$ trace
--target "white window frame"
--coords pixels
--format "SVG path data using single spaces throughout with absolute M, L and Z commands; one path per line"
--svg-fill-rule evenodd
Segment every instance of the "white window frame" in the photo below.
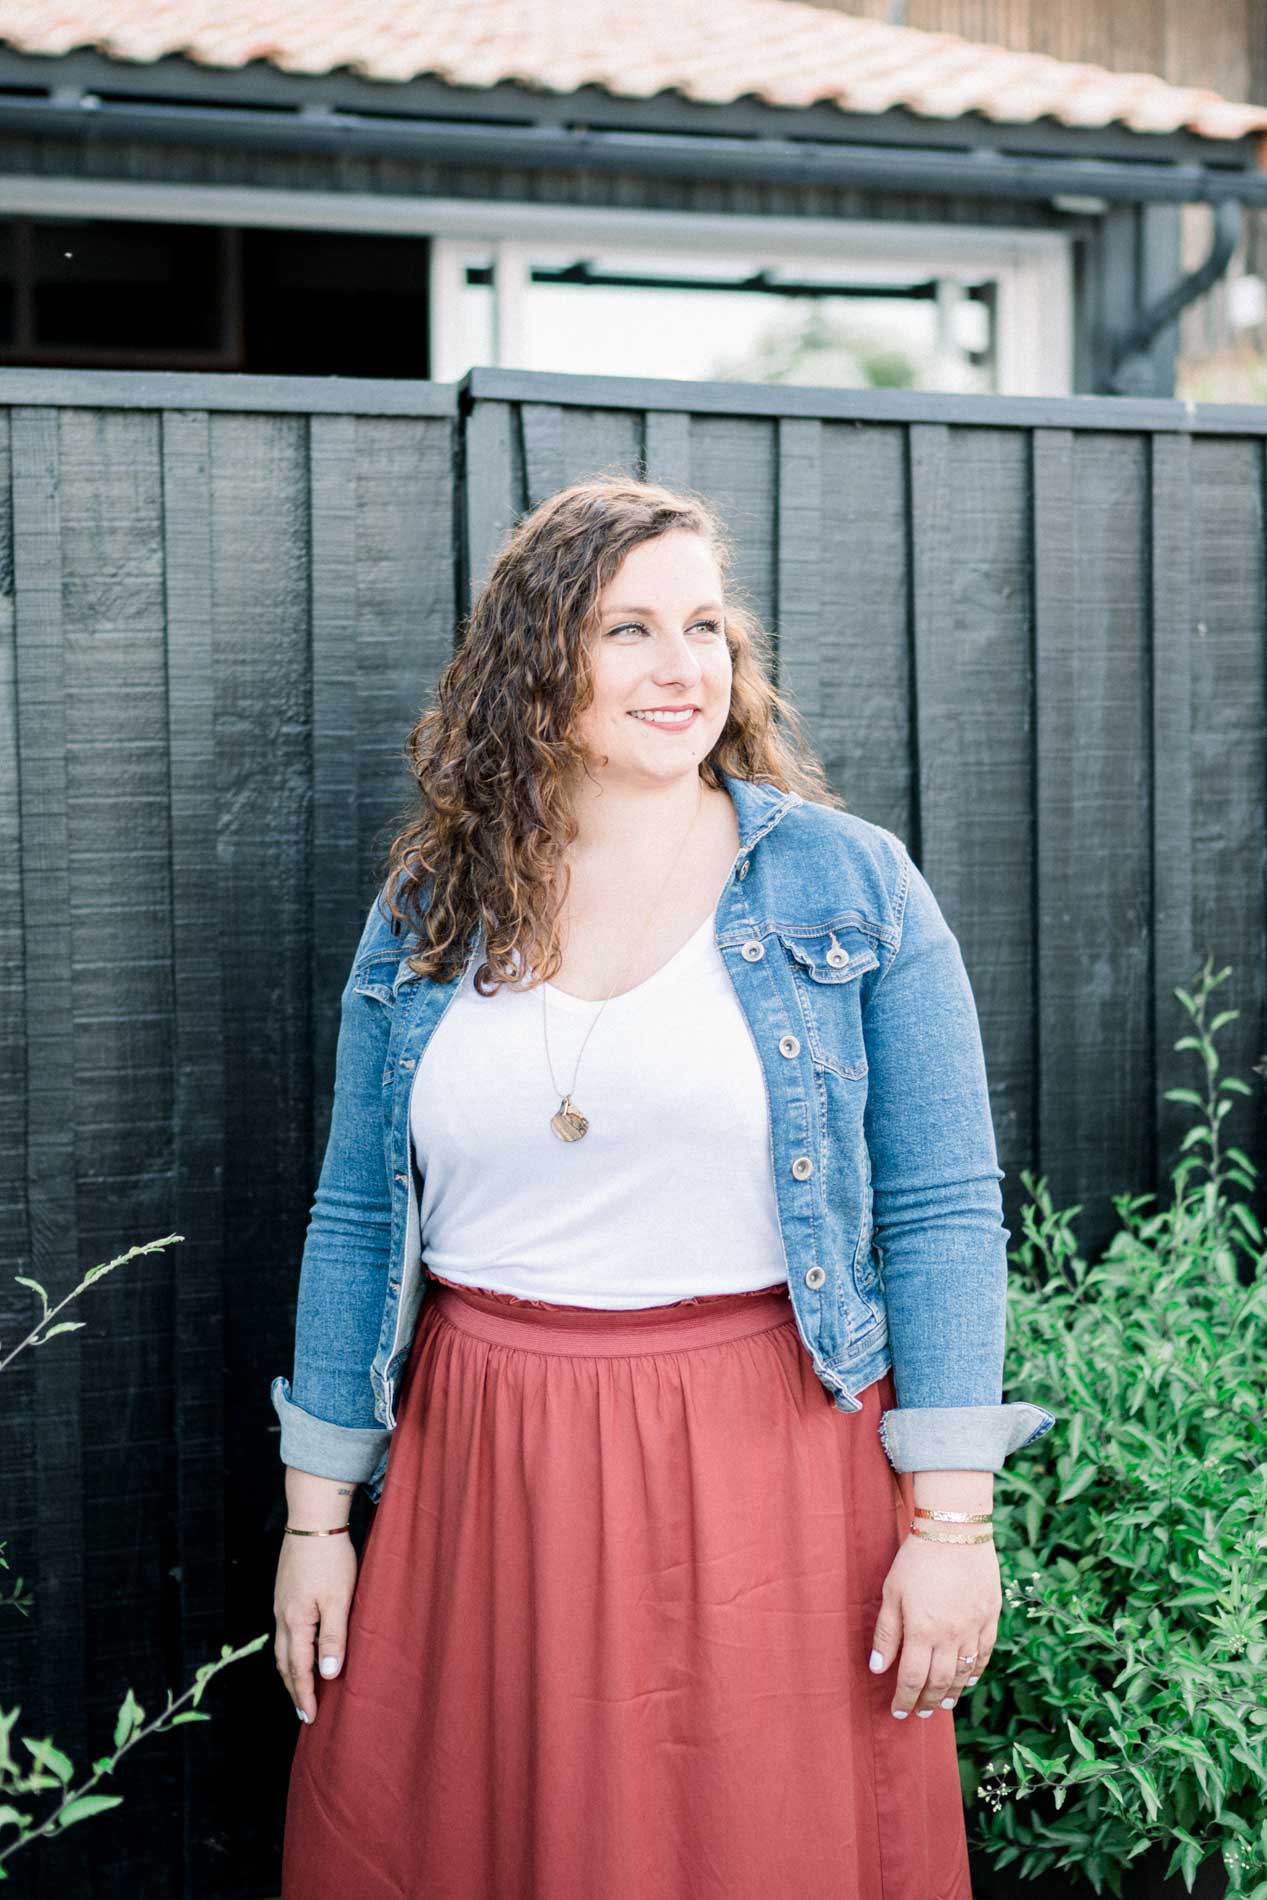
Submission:
M 810 269 L 816 261 L 838 267 L 846 243 L 850 265 L 868 282 L 933 276 L 952 285 L 989 276 L 997 282 L 997 394 L 1065 396 L 1073 389 L 1073 283 L 1071 238 L 1064 232 L 970 225 L 784 217 L 521 204 L 510 202 L 65 178 L 0 174 L 0 216 L 74 216 L 426 236 L 433 240 L 429 295 L 433 381 L 452 381 L 463 373 L 459 308 L 465 263 L 471 250 L 494 253 L 494 327 L 496 367 L 523 368 L 521 311 L 531 261 L 570 260 L 578 248 L 627 254 L 645 250 L 661 267 L 676 251 L 685 261 L 705 255 L 757 254 L 772 266 Z

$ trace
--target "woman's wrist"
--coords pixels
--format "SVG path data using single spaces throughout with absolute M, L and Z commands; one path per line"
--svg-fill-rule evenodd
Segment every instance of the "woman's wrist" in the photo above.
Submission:
M 974 1513 L 990 1511 L 993 1507 L 994 1475 L 992 1471 L 967 1470 L 961 1471 L 926 1470 L 913 1473 L 913 1500 L 916 1505 L 936 1509 Z
M 349 1522 L 352 1499 L 357 1488 L 355 1481 L 333 1479 L 306 1472 L 293 1467 L 286 1467 L 285 1483 L 288 1525 L 305 1530 L 328 1530 Z

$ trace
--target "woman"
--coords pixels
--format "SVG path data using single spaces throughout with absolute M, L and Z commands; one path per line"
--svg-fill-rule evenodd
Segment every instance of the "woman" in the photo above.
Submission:
M 966 1848 L 951 1711 L 990 1660 L 1002 1594 L 989 1524 L 994 1471 L 1055 1422 L 1041 1406 L 1000 1402 L 1007 1239 L 977 1018 L 956 940 L 898 838 L 843 811 L 768 675 L 766 636 L 726 589 L 732 553 L 706 502 L 619 475 L 560 491 L 518 523 L 408 746 L 420 801 L 393 845 L 343 993 L 332 1124 L 301 1268 L 293 1383 L 273 1381 L 289 1510 L 275 1593 L 276 1662 L 301 1718 L 287 1807 L 283 1900 L 764 1900 L 800 1885 L 853 1900 L 969 1900 Z M 376 1504 L 358 1575 L 346 1521 L 357 1482 Z

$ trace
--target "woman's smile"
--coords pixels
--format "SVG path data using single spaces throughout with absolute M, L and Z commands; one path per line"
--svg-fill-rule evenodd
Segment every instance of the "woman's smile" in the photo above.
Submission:
M 663 730 L 681 731 L 692 725 L 699 716 L 699 708 L 693 706 L 676 710 L 660 709 L 632 709 L 629 715 L 645 725 L 653 726 Z

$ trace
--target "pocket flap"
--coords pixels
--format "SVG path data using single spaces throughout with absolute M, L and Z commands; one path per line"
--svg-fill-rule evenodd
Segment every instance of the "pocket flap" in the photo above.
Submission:
M 879 959 L 872 939 L 860 929 L 844 927 L 835 930 L 813 931 L 779 930 L 780 939 L 794 960 L 814 982 L 826 984 L 846 983 L 879 966 Z

